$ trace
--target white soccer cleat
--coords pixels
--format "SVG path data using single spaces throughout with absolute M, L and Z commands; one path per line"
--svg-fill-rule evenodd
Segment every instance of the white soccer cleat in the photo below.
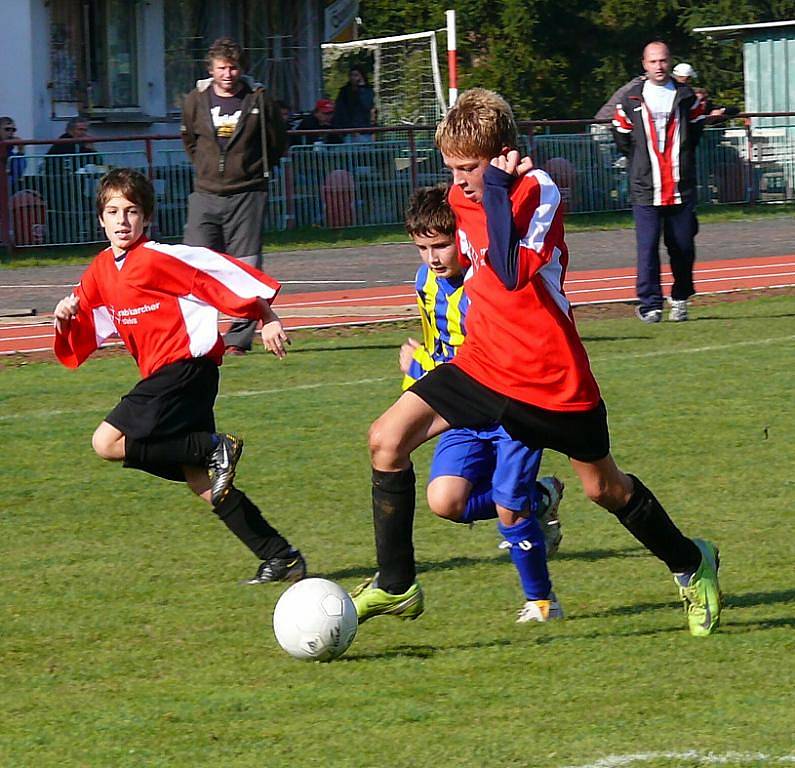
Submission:
M 558 511 L 564 492 L 564 483 L 554 476 L 541 477 L 538 483 L 542 488 L 542 500 L 537 513 L 537 518 L 544 534 L 547 558 L 553 558 L 557 553 L 562 537 L 561 523 L 559 518 Z
M 563 618 L 563 611 L 561 606 L 556 597 L 554 592 L 550 592 L 546 600 L 528 600 L 518 612 L 516 623 L 543 622 Z
M 669 316 L 669 320 L 675 322 L 682 322 L 688 320 L 688 300 L 683 300 L 669 299 L 670 309 Z

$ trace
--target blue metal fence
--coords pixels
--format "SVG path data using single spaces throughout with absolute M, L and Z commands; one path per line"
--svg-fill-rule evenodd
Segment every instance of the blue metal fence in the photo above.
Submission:
M 265 227 L 268 231 L 307 227 L 344 227 L 400 223 L 412 189 L 449 180 L 430 131 L 406 129 L 382 132 L 371 142 L 335 144 L 316 143 L 292 146 L 271 177 Z M 23 175 L 5 173 L 6 195 L 0 190 L 0 216 L 6 223 L 2 230 L 18 247 L 101 242 L 104 238 L 94 210 L 94 194 L 99 177 L 110 167 L 128 166 L 149 174 L 157 194 L 157 216 L 154 225 L 156 237 L 178 238 L 182 235 L 189 196 L 193 187 L 193 170 L 178 141 L 171 137 L 149 137 L 138 140 L 140 148 L 122 151 L 111 142 L 96 155 L 28 155 Z M 719 127 L 706 130 L 697 154 L 699 200 L 700 204 L 792 201 L 795 197 L 795 126 L 758 129 Z M 569 212 L 598 212 L 629 208 L 628 176 L 624 159 L 618 154 L 607 127 L 588 124 L 585 131 L 565 133 L 526 131 L 522 148 L 555 179 Z

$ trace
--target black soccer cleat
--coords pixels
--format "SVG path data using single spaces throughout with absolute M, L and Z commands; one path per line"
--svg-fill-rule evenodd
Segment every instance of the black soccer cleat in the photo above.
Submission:
M 217 434 L 219 441 L 208 460 L 208 469 L 211 485 L 211 501 L 213 506 L 217 506 L 225 497 L 232 486 L 235 475 L 236 466 L 241 456 L 243 448 L 243 439 L 230 434 Z
M 307 570 L 306 563 L 300 552 L 292 548 L 286 557 L 274 557 L 264 561 L 260 565 L 255 576 L 242 583 L 252 585 L 280 582 L 294 583 L 306 577 Z

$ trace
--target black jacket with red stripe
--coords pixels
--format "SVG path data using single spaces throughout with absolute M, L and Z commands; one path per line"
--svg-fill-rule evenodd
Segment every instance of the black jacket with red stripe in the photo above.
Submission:
M 630 202 L 639 205 L 678 205 L 691 198 L 696 191 L 695 151 L 704 126 L 705 108 L 703 100 L 688 86 L 673 81 L 676 89 L 673 105 L 667 122 L 664 149 L 660 151 L 654 119 L 643 98 L 643 82 L 638 83 L 627 91 L 616 106 L 616 111 L 613 121 L 613 134 L 619 151 L 629 158 L 630 186 Z

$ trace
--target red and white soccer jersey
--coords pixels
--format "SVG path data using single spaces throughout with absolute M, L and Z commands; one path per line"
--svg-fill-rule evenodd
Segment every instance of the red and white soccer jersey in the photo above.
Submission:
M 241 262 L 206 248 L 165 244 L 141 239 L 133 246 L 122 260 L 116 261 L 111 247 L 103 251 L 91 262 L 74 294 L 79 298 L 79 312 L 63 334 L 56 332 L 54 348 L 56 356 L 67 367 L 76 368 L 115 331 L 135 359 L 144 378 L 165 365 L 181 360 L 205 356 L 220 364 L 225 346 L 218 330 L 218 311 L 237 317 L 260 318 L 259 298 L 271 302 L 280 289 L 279 283 L 263 273 Z
M 507 290 L 489 263 L 486 214 L 482 205 L 469 200 L 458 186 L 451 187 L 449 202 L 456 215 L 460 253 L 464 261 L 471 264 L 464 288 L 470 299 L 467 336 L 459 352 L 452 362 L 479 382 L 495 391 L 523 402 L 553 411 L 585 411 L 596 407 L 600 400 L 599 388 L 591 372 L 587 354 L 578 334 L 563 284 L 568 263 L 559 191 L 546 172 L 536 170 L 518 179 L 510 191 L 513 221 L 519 240 L 517 269 L 518 281 L 515 290 Z

